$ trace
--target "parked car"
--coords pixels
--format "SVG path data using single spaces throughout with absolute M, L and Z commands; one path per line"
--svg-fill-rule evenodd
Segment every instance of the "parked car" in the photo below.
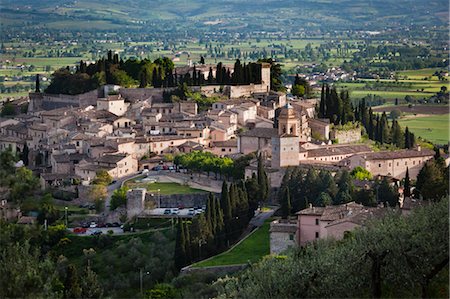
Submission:
M 73 233 L 78 234 L 82 234 L 86 233 L 87 229 L 87 228 L 80 227 L 76 227 L 75 229 L 74 227 Z
M 168 170 L 169 169 L 171 171 L 175 170 L 175 167 L 173 166 L 169 166 Z
M 102 231 L 101 230 L 97 230 L 93 232 L 92 235 L 101 235 L 102 233 Z
M 177 208 L 173 208 L 171 212 L 172 215 L 178 215 L 179 213 L 179 209 Z
M 188 215 L 192 215 L 191 216 L 195 215 L 196 212 L 194 208 L 190 208 L 188 211 Z
M 164 215 L 167 215 L 171 214 L 171 210 L 169 209 L 165 209 L 164 211 Z
M 145 170 L 142 170 L 141 174 L 146 174 L 150 171 L 147 169 L 143 169 Z
M 163 170 L 169 170 L 169 166 L 165 165 L 163 166 Z
M 121 224 L 117 222 L 113 222 L 115 223 L 112 223 L 112 227 L 120 227 L 121 225 Z
M 163 168 L 160 166 L 155 166 L 151 169 L 154 171 L 159 171 Z
M 95 222 L 91 222 L 89 226 L 91 228 L 96 228 L 97 227 L 97 223 Z

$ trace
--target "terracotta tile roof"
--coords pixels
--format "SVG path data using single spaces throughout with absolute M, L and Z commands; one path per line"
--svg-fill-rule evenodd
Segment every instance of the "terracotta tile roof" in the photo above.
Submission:
M 363 156 L 365 160 L 377 160 L 398 159 L 407 158 L 432 156 L 436 153 L 434 151 L 427 149 L 426 149 L 419 150 L 407 150 L 387 151 L 377 152 L 364 154 Z
M 241 133 L 240 136 L 245 137 L 251 137 L 266 138 L 270 138 L 278 136 L 278 130 L 274 128 L 254 128 L 254 129 L 247 131 Z
M 312 149 L 308 150 L 308 157 L 320 157 L 327 156 L 342 155 L 346 155 L 364 153 L 368 153 L 372 151 L 370 147 L 366 145 L 349 145 L 347 146 L 327 146 L 315 149 Z

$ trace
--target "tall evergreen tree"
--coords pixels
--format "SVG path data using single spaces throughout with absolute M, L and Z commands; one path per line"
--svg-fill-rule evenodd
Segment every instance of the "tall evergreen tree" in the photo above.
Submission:
M 207 80 L 208 84 L 212 84 L 214 79 L 213 75 L 213 71 L 211 66 L 209 69 L 208 78 Z
M 409 169 L 407 168 L 404 181 L 404 191 L 403 193 L 405 198 L 411 196 L 411 191 L 410 182 L 409 173 Z
M 322 84 L 321 97 L 321 98 L 319 106 L 319 118 L 324 118 L 326 116 L 325 105 L 326 105 L 325 98 L 325 88 L 324 84 Z
M 399 124 L 397 120 L 393 120 L 391 128 L 391 134 L 390 132 L 391 138 L 391 143 L 395 145 L 399 148 L 403 148 L 404 146 L 404 135 Z
M 186 241 L 185 239 L 184 226 L 181 218 L 178 219 L 177 227 L 177 231 L 175 243 L 174 260 L 174 264 L 176 269 L 179 270 L 187 264 L 186 261 L 186 251 L 184 246 L 185 246 Z
M 38 74 L 36 74 L 35 87 L 35 91 L 36 93 L 40 93 L 40 75 Z
M 258 157 L 257 175 L 257 179 L 259 188 L 259 200 L 263 202 L 264 202 L 268 199 L 269 191 L 269 183 L 267 175 L 265 171 L 263 161 L 262 154 L 260 153 Z
M 285 187 L 284 190 L 283 195 L 281 198 L 281 204 L 282 218 L 284 219 L 288 219 L 290 215 L 291 211 L 291 203 L 290 192 L 288 187 Z

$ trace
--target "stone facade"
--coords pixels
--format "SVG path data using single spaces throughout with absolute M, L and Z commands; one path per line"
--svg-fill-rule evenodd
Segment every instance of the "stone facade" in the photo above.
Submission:
M 76 107 L 85 108 L 89 106 L 95 106 L 97 101 L 98 94 L 98 90 L 94 90 L 83 94 L 75 95 L 54 94 L 38 93 L 29 93 L 30 103 L 28 108 L 28 112 L 34 112 L 44 110 L 49 110 L 66 107 Z
M 398 179 L 402 179 L 405 177 L 407 168 L 409 171 L 409 175 L 411 179 L 415 179 L 425 163 L 425 162 L 433 158 L 434 151 L 419 148 L 415 150 L 387 151 L 355 155 L 349 158 L 347 164 L 350 169 L 360 166 L 366 169 L 374 175 L 390 176 Z
M 299 141 L 297 136 L 291 135 L 283 135 L 285 136 L 276 137 L 272 138 L 272 153 L 271 168 L 278 169 L 282 167 L 293 166 L 299 166 Z
M 127 212 L 127 218 L 129 219 L 140 214 L 144 211 L 145 207 L 145 203 L 146 195 L 147 194 L 146 189 L 142 188 L 136 188 L 138 189 L 133 189 L 128 191 L 127 194 L 127 206 L 126 204 Z
M 297 221 L 292 221 L 280 219 L 275 221 L 271 222 L 270 227 L 270 254 L 278 254 L 286 250 L 291 247 L 296 247 L 298 242 L 297 241 Z
M 356 129 L 343 130 L 339 130 L 333 129 L 330 133 L 330 139 L 335 140 L 336 140 L 337 143 L 342 144 L 359 142 L 361 139 L 361 128 L 354 128 Z

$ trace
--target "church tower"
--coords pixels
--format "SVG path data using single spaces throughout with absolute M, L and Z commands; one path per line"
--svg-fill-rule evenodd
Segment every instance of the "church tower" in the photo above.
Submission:
M 286 104 L 282 109 L 278 118 L 278 136 L 272 138 L 272 153 L 271 168 L 278 169 L 282 167 L 293 166 L 299 166 L 299 154 L 300 146 L 299 146 L 301 130 L 300 121 L 294 109 L 290 104 Z
M 285 135 L 283 134 L 294 135 L 300 138 L 301 132 L 301 126 L 300 119 L 292 106 L 288 103 L 282 109 L 279 115 L 278 120 L 278 135 Z

